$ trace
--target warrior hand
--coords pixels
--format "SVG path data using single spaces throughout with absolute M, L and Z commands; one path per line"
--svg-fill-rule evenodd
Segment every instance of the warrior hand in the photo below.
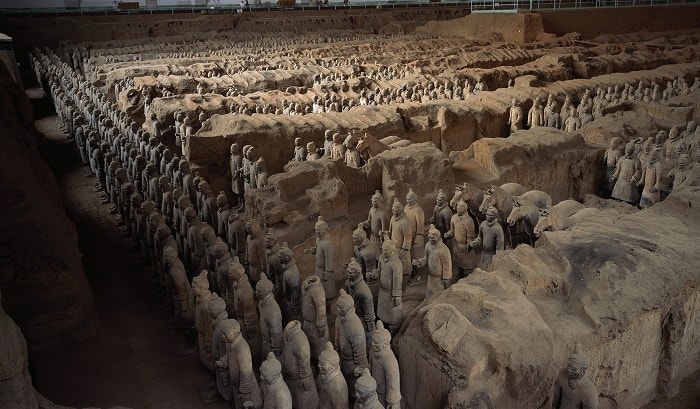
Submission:
M 612 177 L 608 180 L 611 182 L 615 182 L 616 178 Z
M 398 251 L 398 257 L 400 258 L 404 257 L 403 256 L 406 252 L 406 250 L 402 248 Z
M 450 286 L 450 280 L 446 279 L 444 279 L 442 280 L 443 288 L 446 289 Z
M 420 263 L 418 259 L 413 259 L 411 263 L 414 266 L 419 266 Z
M 325 271 L 324 274 L 323 280 L 326 281 L 331 280 L 333 277 L 333 272 L 327 271 Z
M 305 378 L 301 380 L 301 386 L 304 391 L 306 391 L 310 390 L 311 385 L 308 379 L 309 378 Z
M 216 367 L 219 368 L 223 368 L 223 363 L 220 361 L 218 359 L 215 363 Z
M 394 304 L 396 307 L 400 306 L 402 301 L 401 298 L 402 297 L 394 296 L 396 297 L 392 297 Z
M 318 334 L 319 338 L 324 338 L 326 334 L 326 332 L 325 327 L 317 327 Z
M 452 232 L 450 231 L 449 231 L 444 234 L 444 238 L 452 238 L 454 236 Z
M 355 377 L 360 378 L 363 374 L 364 369 L 365 368 L 357 366 L 359 367 L 355 367 L 353 371 Z

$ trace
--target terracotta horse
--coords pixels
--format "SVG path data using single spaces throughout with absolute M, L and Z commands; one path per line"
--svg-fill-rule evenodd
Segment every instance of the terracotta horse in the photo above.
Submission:
M 513 205 L 512 197 L 524 194 L 526 192 L 526 188 L 519 184 L 515 183 L 507 183 L 500 186 L 493 186 L 484 190 L 484 196 L 481 204 L 479 208 L 480 213 L 485 214 L 487 209 L 492 205 L 498 212 L 499 222 L 504 225 L 504 233 L 507 229 L 511 247 L 513 246 L 513 242 L 512 238 L 513 234 L 511 227 L 507 225 L 506 221 L 509 214 L 511 213 Z
M 574 200 L 565 200 L 551 207 L 543 209 L 539 209 L 539 219 L 534 229 L 534 233 L 538 238 L 544 230 L 557 231 L 562 230 L 568 227 L 573 223 L 570 217 L 582 210 L 584 210 L 584 205 Z
M 518 222 L 522 220 L 529 239 L 530 245 L 534 246 L 534 242 L 536 238 L 534 234 L 534 228 L 537 224 L 539 220 L 539 209 L 550 207 L 553 203 L 550 195 L 542 191 L 536 190 L 531 190 L 520 196 L 513 196 L 513 206 L 510 214 L 507 219 L 508 225 L 512 227 Z

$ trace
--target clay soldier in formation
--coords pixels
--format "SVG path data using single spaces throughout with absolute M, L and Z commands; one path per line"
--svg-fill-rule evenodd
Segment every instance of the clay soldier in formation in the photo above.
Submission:
M 209 289 L 208 271 L 202 270 L 200 274 L 192 279 L 192 287 L 193 293 L 196 298 L 195 319 L 195 325 L 198 335 L 198 343 L 201 363 L 211 371 L 215 370 L 214 360 L 212 354 L 212 341 L 213 333 L 211 316 L 209 312 L 209 303 L 212 298 L 212 294 Z
M 578 112 L 572 105 L 569 109 L 569 113 L 565 123 L 564 122 L 565 131 L 573 133 L 577 131 L 581 126 L 581 121 L 578 116 Z
M 191 206 L 185 210 L 185 219 L 188 225 L 187 240 L 190 250 L 191 272 L 195 273 L 204 269 L 206 265 L 205 250 L 205 246 L 201 232 L 204 225 L 196 215 L 196 210 Z
M 306 278 L 302 284 L 302 304 L 303 330 L 307 334 L 311 349 L 311 357 L 318 357 L 322 347 L 329 339 L 326 311 L 326 300 L 323 288 L 318 277 L 313 275 Z
M 404 209 L 404 212 L 411 226 L 413 232 L 413 236 L 411 248 L 411 257 L 418 258 L 422 258 L 424 254 L 425 238 L 424 240 L 425 224 L 425 214 L 422 208 L 418 202 L 418 196 L 411 187 L 406 197 L 406 205 Z M 421 280 L 419 269 L 412 266 L 411 270 L 412 272 L 409 281 L 409 285 L 413 285 L 418 284 Z
M 277 293 L 281 293 L 283 267 L 279 257 L 279 251 L 280 247 L 274 234 L 273 229 L 268 229 L 264 239 L 264 243 L 266 248 L 267 266 L 267 270 L 266 275 L 275 285 Z
M 215 361 L 219 361 L 226 353 L 226 340 L 223 336 L 223 322 L 229 319 L 226 309 L 226 304 L 222 298 L 217 297 L 209 303 L 209 310 L 212 320 L 213 335 L 212 338 L 212 355 Z M 231 401 L 233 397 L 230 385 L 229 373 L 227 369 L 218 367 L 217 366 L 215 383 L 219 393 L 226 401 Z
M 306 146 L 307 155 L 305 160 L 308 161 L 320 160 L 320 155 L 318 154 L 317 149 L 314 143 L 315 142 L 308 142 Z
M 372 245 L 366 235 L 362 221 L 353 232 L 352 239 L 354 245 L 353 252 L 355 259 L 360 266 L 363 277 L 368 281 L 376 279 L 377 275 L 377 256 L 376 247 Z
M 440 188 L 436 200 L 436 205 L 433 211 L 433 215 L 430 221 L 440 232 L 442 238 L 450 228 L 451 219 L 453 214 L 448 204 L 449 203 L 448 198 L 444 191 Z
M 372 206 L 369 211 L 368 219 L 364 221 L 364 228 L 368 228 L 370 231 L 370 241 L 377 248 L 377 252 L 379 252 L 381 239 L 384 232 L 389 230 L 389 215 L 384 206 L 384 200 L 379 190 L 376 190 L 371 199 Z
M 283 266 L 283 270 L 280 278 L 281 284 L 281 296 L 284 300 L 284 316 L 286 321 L 300 318 L 301 306 L 301 289 L 299 273 L 292 251 L 285 241 L 279 249 L 279 259 Z
M 444 238 L 453 238 L 453 246 L 452 255 L 454 263 L 457 266 L 459 274 L 465 277 L 475 268 L 475 259 L 474 252 L 470 250 L 469 243 L 475 239 L 475 226 L 473 220 L 467 213 L 468 205 L 461 199 L 456 206 L 457 213 L 452 216 L 450 224 L 450 230 L 445 234 Z
M 380 289 L 378 298 L 377 313 L 377 317 L 383 321 L 388 325 L 390 331 L 396 332 L 402 321 L 402 274 L 403 276 L 402 264 L 396 253 L 396 245 L 392 240 L 387 237 L 382 245 L 382 254 L 379 261 L 380 278 L 379 276 Z
M 377 384 L 377 393 L 379 402 L 388 409 L 400 409 L 401 394 L 400 389 L 400 375 L 398 362 L 390 346 L 391 338 L 391 334 L 384 327 L 382 321 L 377 321 L 377 328 L 373 337 L 373 342 L 370 354 L 371 373 Z
M 636 185 L 636 181 L 641 173 L 639 160 L 634 155 L 634 144 L 630 143 L 625 146 L 625 156 L 618 159 L 614 172 L 610 179 L 614 186 L 611 195 L 612 198 L 626 202 L 635 205 L 639 199 L 639 192 Z
M 655 150 L 652 150 L 649 154 L 647 163 L 642 165 L 642 173 L 637 185 L 643 185 L 643 188 L 639 204 L 640 208 L 645 208 L 651 206 L 660 200 L 660 185 L 662 177 L 658 160 L 659 153 Z
M 338 354 L 334 349 L 332 343 L 328 342 L 319 357 L 319 363 L 318 390 L 320 405 L 320 409 L 350 409 L 349 402 L 348 386 L 340 371 L 340 358 Z
M 452 261 L 450 252 L 446 245 L 442 242 L 440 232 L 431 224 L 428 234 L 429 241 L 425 247 L 426 256 L 420 259 L 413 260 L 413 264 L 419 266 L 423 266 L 427 265 L 429 273 L 427 282 L 426 293 L 426 297 L 430 297 L 433 294 L 449 287 L 451 283 L 452 273 Z
M 516 131 L 522 129 L 523 113 L 522 108 L 518 104 L 517 98 L 513 98 L 512 101 L 511 107 L 509 111 L 509 118 L 506 124 L 510 125 L 510 129 L 511 133 Z
M 248 343 L 254 360 L 259 362 L 261 345 L 259 323 L 259 317 L 252 287 L 245 273 L 245 269 L 235 257 L 229 269 L 229 276 L 232 281 L 234 290 L 234 314 L 241 324 L 241 330 L 245 339 Z
M 295 145 L 294 150 L 294 154 L 293 161 L 301 162 L 306 161 L 307 154 L 307 150 L 305 146 L 304 146 L 301 138 L 297 137 L 294 141 Z
M 367 345 L 371 345 L 371 338 L 375 328 L 375 322 L 376 318 L 374 308 L 374 297 L 369 287 L 363 278 L 361 267 L 353 257 L 347 267 L 347 280 L 345 286 L 346 290 L 352 297 L 354 301 L 355 310 L 358 317 L 363 321 L 363 325 L 366 337 Z
M 292 409 L 292 400 L 291 393 L 287 385 L 283 380 L 281 363 L 276 358 L 274 353 L 270 352 L 265 360 L 260 367 L 260 373 L 262 394 L 264 403 L 263 409 Z
M 215 364 L 219 368 L 228 369 L 233 398 L 234 409 L 244 409 L 243 402 L 253 402 L 252 408 L 257 409 L 262 409 L 262 400 L 258 384 L 252 367 L 253 363 L 249 346 L 241 334 L 241 329 L 239 323 L 234 319 L 226 319 L 222 325 L 222 332 L 227 344 L 225 355 Z
M 602 182 L 603 184 L 602 189 L 606 192 L 610 192 L 614 186 L 610 185 L 615 181 L 611 178 L 615 172 L 619 159 L 624 156 L 623 145 L 623 140 L 619 137 L 614 137 L 609 140 L 609 145 L 604 154 L 604 163 L 606 172 Z
M 217 208 L 218 208 L 216 217 L 217 223 L 216 228 L 217 236 L 227 241 L 227 230 L 229 214 L 231 213 L 228 203 L 228 199 L 224 191 L 220 191 L 220 192 L 216 199 Z
M 246 223 L 246 229 L 248 234 L 247 243 L 247 256 L 249 275 L 253 283 L 257 283 L 260 277 L 261 272 L 267 272 L 267 260 L 264 239 L 259 223 L 255 220 L 250 219 Z
M 668 173 L 667 177 L 673 180 L 672 191 L 684 186 L 693 186 L 695 181 L 694 171 L 690 165 L 690 156 L 687 154 L 681 154 L 678 159 L 676 166 Z
M 403 212 L 404 207 L 396 197 L 392 206 L 392 217 L 390 221 L 390 226 L 389 231 L 391 239 L 399 248 L 397 254 L 402 264 L 402 269 L 403 273 L 408 275 L 412 269 L 411 264 L 411 249 L 413 237 L 413 232 L 411 229 L 411 224 Z
M 529 110 L 528 115 L 527 125 L 532 128 L 533 127 L 544 126 L 544 116 L 542 108 L 540 104 L 539 98 L 535 98 L 533 102 L 533 107 Z
M 187 278 L 185 266 L 179 258 L 177 252 L 177 248 L 171 249 L 165 248 L 163 254 L 163 267 L 170 280 L 169 287 L 173 301 L 173 305 L 175 312 L 175 323 L 178 328 L 191 328 L 194 323 L 195 309 L 194 298 L 191 286 Z
M 341 358 L 341 371 L 346 380 L 351 394 L 354 390 L 353 386 L 356 380 L 355 374 L 357 369 L 368 368 L 365 330 L 362 322 L 355 312 L 354 299 L 341 288 L 337 303 L 338 313 L 335 324 L 335 342 L 338 347 Z
M 359 153 L 356 148 L 357 144 L 357 140 L 352 135 L 348 135 L 344 142 L 344 144 L 347 149 L 344 157 L 346 166 L 356 168 L 360 168 L 362 165 L 362 159 Z
M 341 135 L 342 134 L 335 132 L 332 137 L 333 143 L 331 149 L 331 153 L 330 158 L 335 160 L 336 159 L 343 159 L 345 156 L 346 148 L 344 144 L 343 145 L 344 140 Z
M 239 146 L 237 143 L 233 143 L 230 148 L 230 169 L 232 177 L 231 182 L 232 191 L 235 198 L 235 210 L 242 210 L 244 203 L 244 180 L 242 166 L 243 168 L 243 157 L 241 154 Z
M 325 293 L 326 302 L 329 302 L 336 297 L 336 285 L 334 273 L 334 265 L 333 248 L 328 229 L 328 225 L 320 215 L 316 224 L 315 223 L 316 246 L 310 248 L 310 252 L 315 255 L 315 274 L 322 282 Z
M 299 321 L 293 320 L 288 323 L 284 329 L 285 343 L 282 362 L 284 377 L 290 389 L 294 408 L 315 409 L 319 408 L 319 399 L 310 362 L 310 345 Z
M 273 352 L 275 356 L 280 357 L 282 353 L 284 342 L 281 310 L 274 297 L 272 282 L 263 276 L 256 285 L 255 296 L 259 301 L 260 329 L 262 341 L 262 356 L 267 356 L 269 352 Z
M 237 256 L 241 262 L 245 264 L 247 261 L 247 242 L 245 222 L 242 220 L 238 211 L 234 210 L 229 213 L 227 229 L 227 242 L 232 256 L 235 257 Z
M 258 159 L 255 164 L 256 176 L 256 186 L 259 190 L 268 186 L 268 182 L 269 174 L 266 168 L 266 164 L 264 160 L 261 155 Z
M 485 270 L 496 252 L 504 250 L 504 235 L 502 227 L 497 219 L 498 212 L 492 205 L 487 209 L 485 217 L 487 219 L 483 221 L 479 227 L 479 235 L 469 244 L 473 247 L 482 247 L 482 253 L 480 263 L 480 267 Z
M 362 374 L 357 381 L 355 387 L 355 394 L 356 400 L 354 408 L 357 409 L 384 409 L 384 406 L 379 402 L 376 390 L 377 388 L 377 383 L 370 373 L 369 369 L 365 368 Z
M 572 408 L 597 409 L 599 405 L 598 392 L 596 387 L 586 374 L 588 368 L 590 364 L 590 360 L 580 344 L 577 344 L 568 359 L 567 368 L 562 370 L 559 376 L 555 382 L 552 403 L 552 409 L 567 409 Z

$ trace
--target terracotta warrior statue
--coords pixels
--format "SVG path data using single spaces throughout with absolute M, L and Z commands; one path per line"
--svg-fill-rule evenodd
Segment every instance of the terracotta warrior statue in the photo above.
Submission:
M 329 339 L 326 311 L 326 301 L 323 288 L 319 279 L 316 275 L 311 275 L 304 280 L 302 284 L 302 306 L 303 328 L 308 337 L 311 349 L 311 355 L 312 359 L 316 358 L 320 352 L 322 347 Z
M 293 320 L 288 323 L 284 329 L 285 343 L 282 359 L 284 377 L 290 389 L 294 408 L 300 408 L 319 409 L 319 399 L 310 362 L 310 345 L 299 321 Z
M 660 169 L 660 164 L 658 161 L 659 155 L 656 150 L 651 150 L 648 156 L 647 163 L 642 165 L 642 170 L 640 179 L 637 184 L 644 187 L 643 188 L 639 204 L 640 208 L 644 208 L 649 207 L 656 203 L 660 200 L 660 185 L 662 176 Z
M 509 118 L 506 124 L 510 125 L 510 129 L 511 133 L 524 128 L 523 127 L 522 123 L 523 121 L 523 112 L 522 108 L 518 104 L 516 97 L 512 99 L 511 107 L 509 111 Z
M 362 370 L 364 368 L 368 368 L 365 330 L 362 322 L 355 312 L 354 299 L 341 288 L 337 303 L 337 316 L 335 324 L 335 343 L 338 347 L 341 358 L 341 371 L 346 380 L 351 394 L 354 392 L 354 386 L 356 379 L 356 369 Z
M 451 285 L 452 271 L 452 261 L 450 252 L 448 248 L 441 239 L 440 231 L 435 228 L 435 226 L 431 225 L 428 234 L 428 242 L 425 247 L 426 256 L 420 259 L 414 259 L 413 264 L 419 266 L 428 266 L 429 273 L 427 282 L 426 293 L 426 297 L 430 297 L 433 294 L 447 288 Z
M 260 224 L 255 220 L 249 219 L 246 223 L 246 229 L 248 234 L 247 241 L 247 250 L 248 272 L 253 283 L 257 283 L 260 277 L 260 274 L 267 271 L 267 259 L 264 241 L 264 236 L 261 231 Z
M 209 310 L 212 320 L 213 335 L 212 340 L 212 354 L 215 362 L 221 359 L 226 353 L 226 340 L 223 335 L 223 323 L 229 318 L 226 309 L 226 304 L 222 298 L 218 297 L 209 303 Z M 233 392 L 230 386 L 229 370 L 223 368 L 217 367 L 215 378 L 216 387 L 219 393 L 225 400 L 230 401 L 233 399 Z
M 251 284 L 246 275 L 244 266 L 240 264 L 239 259 L 235 258 L 229 269 L 229 279 L 233 282 L 234 296 L 234 309 L 235 316 L 241 325 L 241 332 L 248 343 L 254 360 L 259 362 L 261 345 L 259 322 L 259 317 L 253 291 Z
M 364 229 L 369 229 L 370 233 L 370 241 L 376 248 L 378 254 L 381 238 L 384 232 L 389 230 L 389 215 L 384 205 L 384 200 L 378 189 L 371 197 L 371 202 L 372 206 L 369 211 L 368 219 L 363 222 Z
M 457 213 L 452 216 L 450 223 L 450 230 L 443 237 L 453 239 L 452 254 L 454 264 L 456 265 L 461 276 L 466 276 L 476 267 L 475 253 L 470 249 L 469 244 L 475 237 L 475 227 L 474 222 L 468 214 L 468 206 L 464 201 L 460 199 L 456 206 Z
M 318 390 L 320 405 L 320 409 L 350 409 L 349 402 L 348 386 L 340 370 L 340 358 L 338 354 L 334 349 L 332 343 L 328 342 L 319 357 L 319 363 Z
M 263 409 L 292 409 L 292 397 L 289 388 L 282 378 L 282 367 L 280 361 L 276 358 L 274 353 L 270 352 L 265 360 L 260 367 L 260 373 L 262 394 L 264 403 Z
M 391 340 L 391 334 L 384 327 L 382 322 L 378 320 L 376 329 L 373 339 L 372 347 L 370 354 L 371 373 L 377 384 L 377 394 L 380 403 L 388 409 L 400 409 L 401 394 L 400 389 L 400 375 L 398 362 L 390 346 Z
M 282 353 L 284 342 L 281 310 L 274 297 L 273 289 L 274 289 L 273 283 L 265 277 L 261 277 L 256 286 L 255 295 L 259 302 L 260 328 L 262 343 L 262 355 L 267 357 L 269 352 L 273 352 L 275 356 L 280 357 Z
M 384 406 L 379 402 L 376 390 L 377 388 L 377 382 L 372 376 L 369 369 L 365 368 L 355 385 L 355 398 L 356 396 L 355 408 L 368 409 L 384 409 Z
M 380 288 L 377 307 L 377 317 L 388 324 L 390 330 L 394 332 L 398 330 L 403 318 L 402 313 L 402 277 L 403 275 L 402 264 L 396 253 L 396 245 L 390 238 L 386 237 L 382 245 L 382 254 L 379 260 L 379 265 L 380 275 L 379 280 Z
M 377 256 L 376 247 L 372 245 L 366 235 L 362 221 L 352 233 L 352 240 L 354 245 L 353 250 L 354 258 L 361 268 L 361 272 L 366 281 L 373 281 L 378 277 L 377 262 Z
M 552 403 L 552 409 L 559 409 L 576 408 L 597 409 L 599 406 L 598 391 L 596 387 L 586 374 L 587 370 L 590 365 L 590 360 L 580 344 L 577 344 L 568 359 L 567 368 L 562 370 L 559 376 L 555 382 Z
M 325 293 L 326 302 L 329 302 L 336 297 L 336 285 L 334 273 L 334 267 L 333 246 L 330 237 L 328 225 L 320 215 L 316 224 L 315 223 L 316 246 L 312 247 L 309 251 L 316 256 L 315 270 L 315 274 L 322 282 Z
M 470 244 L 471 247 L 482 247 L 482 253 L 480 263 L 480 268 L 485 269 L 489 265 L 496 252 L 504 250 L 504 236 L 503 229 L 497 219 L 498 211 L 491 205 L 486 212 L 485 219 L 479 227 L 479 232 L 477 236 Z
M 424 236 L 425 230 L 425 213 L 424 211 L 418 202 L 418 197 L 413 188 L 410 188 L 406 196 L 406 205 L 404 209 L 404 212 L 411 226 L 413 233 L 413 237 L 411 247 L 411 257 L 416 258 L 420 258 L 424 256 L 424 252 L 425 240 Z M 410 284 L 418 284 L 421 280 L 421 276 L 418 268 L 412 265 L 411 272 Z
M 285 241 L 280 247 L 279 252 L 279 259 L 283 267 L 281 278 L 281 296 L 284 301 L 283 306 L 283 313 L 285 321 L 289 321 L 300 318 L 301 310 L 301 286 L 298 268 L 292 252 Z
M 232 389 L 232 396 L 235 409 L 244 409 L 244 402 L 252 402 L 251 408 L 258 409 L 262 409 L 262 400 L 259 387 L 253 369 L 253 362 L 248 344 L 241 334 L 241 329 L 239 323 L 234 319 L 226 319 L 222 325 L 222 333 L 226 341 L 226 353 L 216 363 L 217 368 L 229 369 L 230 386 Z
M 636 181 L 641 174 L 640 163 L 638 158 L 634 156 L 635 148 L 633 143 L 628 143 L 625 148 L 625 155 L 618 159 L 614 172 L 609 181 L 614 184 L 611 197 L 634 205 L 639 199 L 639 192 L 636 185 Z
M 244 206 L 244 192 L 243 159 L 238 143 L 233 143 L 230 148 L 230 170 L 232 179 L 231 182 L 232 192 L 235 198 L 235 210 L 241 210 Z
M 390 221 L 389 233 L 392 241 L 397 245 L 398 249 L 397 257 L 401 260 L 403 273 L 407 275 L 411 272 L 411 249 L 413 238 L 413 232 L 411 229 L 411 224 L 404 214 L 404 207 L 396 197 L 392 206 L 392 217 Z
M 368 285 L 362 275 L 362 268 L 353 257 L 348 264 L 346 271 L 347 280 L 345 284 L 345 288 L 347 292 L 354 300 L 355 311 L 358 317 L 362 320 L 365 333 L 366 341 L 367 345 L 371 345 L 371 338 L 375 328 L 375 323 L 376 317 L 374 309 L 374 297 Z
M 192 279 L 192 290 L 196 298 L 195 317 L 195 325 L 198 335 L 198 344 L 201 363 L 211 371 L 215 370 L 214 360 L 212 354 L 212 340 L 213 336 L 212 321 L 209 311 L 209 303 L 212 298 L 212 294 L 209 289 L 208 271 L 202 270 L 200 274 Z

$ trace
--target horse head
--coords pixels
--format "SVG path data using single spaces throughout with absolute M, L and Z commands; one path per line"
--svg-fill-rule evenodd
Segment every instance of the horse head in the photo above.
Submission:
M 495 197 L 494 199 L 495 186 L 491 187 L 486 189 L 485 187 L 484 192 L 484 197 L 480 206 L 479 207 L 479 211 L 484 215 L 489 206 L 495 206 Z
M 522 205 L 518 197 L 512 197 L 512 204 L 513 202 L 512 208 L 510 214 L 507 219 L 507 225 L 514 226 L 516 222 L 524 217 Z
M 552 222 L 551 213 L 549 209 L 538 209 L 539 219 L 536 225 L 533 230 L 535 236 L 539 237 L 543 231 L 547 230 L 552 227 Z

